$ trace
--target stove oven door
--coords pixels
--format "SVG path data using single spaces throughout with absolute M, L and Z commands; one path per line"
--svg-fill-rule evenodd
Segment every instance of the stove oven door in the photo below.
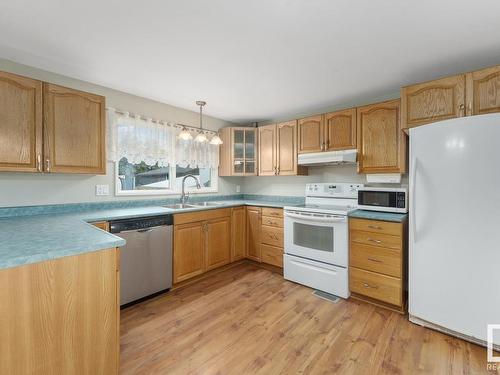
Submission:
M 285 253 L 334 265 L 343 267 L 347 267 L 348 263 L 348 225 L 346 216 L 320 213 L 285 210 L 285 226 L 284 230 L 285 240 Z

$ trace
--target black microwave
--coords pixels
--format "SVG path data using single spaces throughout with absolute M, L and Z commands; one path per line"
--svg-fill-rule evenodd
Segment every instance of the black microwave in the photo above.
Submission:
M 358 190 L 358 209 L 397 213 L 408 213 L 408 193 L 406 188 L 386 188 L 364 187 Z

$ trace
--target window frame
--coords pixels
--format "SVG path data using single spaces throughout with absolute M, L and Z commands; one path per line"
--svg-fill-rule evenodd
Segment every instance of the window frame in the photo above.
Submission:
M 170 188 L 166 189 L 150 190 L 122 190 L 118 172 L 119 172 L 119 161 L 116 160 L 114 168 L 115 196 L 140 196 L 177 195 L 181 194 L 181 188 L 175 188 L 175 181 L 170 180 Z M 218 192 L 218 185 L 219 179 L 218 172 L 218 168 L 212 168 L 211 176 L 212 186 L 208 187 L 203 187 L 200 189 L 187 188 L 186 191 L 190 194 L 195 194 L 214 193 Z M 170 176 L 176 176 L 176 165 L 172 166 L 169 166 L 170 170 Z

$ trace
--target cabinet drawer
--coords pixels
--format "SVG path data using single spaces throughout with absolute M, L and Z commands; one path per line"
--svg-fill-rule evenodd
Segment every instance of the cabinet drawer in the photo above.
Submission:
M 262 216 L 262 224 L 264 225 L 276 227 L 283 228 L 283 218 L 274 217 L 266 216 Z
M 363 219 L 351 218 L 349 222 L 349 226 L 350 230 L 358 230 L 370 232 L 380 233 L 390 235 L 398 236 L 402 236 L 403 224 L 391 222 L 372 220 Z
M 261 243 L 275 246 L 283 248 L 284 245 L 283 228 L 272 227 L 270 226 L 262 225 L 261 238 Z
M 396 236 L 387 235 L 379 233 L 361 231 L 355 230 L 350 230 L 350 238 L 351 242 L 355 242 L 375 246 L 388 248 L 396 250 L 402 250 L 402 237 Z
M 394 250 L 351 242 L 350 249 L 350 264 L 351 266 L 366 270 L 376 272 L 395 277 L 401 278 L 402 274 L 401 263 L 401 252 L 397 250 Z
M 261 247 L 261 258 L 263 263 L 271 264 L 272 265 L 283 268 L 283 248 L 281 248 L 264 244 L 262 244 Z
M 401 306 L 402 302 L 402 284 L 400 279 L 351 267 L 350 270 L 350 290 L 355 293 L 362 295 L 397 306 Z
M 280 217 L 281 219 L 283 216 L 283 209 L 279 208 L 263 207 L 262 210 L 262 216 Z

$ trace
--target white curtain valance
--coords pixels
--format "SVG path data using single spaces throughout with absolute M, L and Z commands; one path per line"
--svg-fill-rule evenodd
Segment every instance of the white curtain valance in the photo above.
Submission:
M 180 139 L 176 136 L 176 149 L 175 153 L 176 163 L 181 167 L 186 167 L 188 166 L 202 168 L 218 168 L 219 162 L 219 146 L 211 144 L 208 142 L 196 142 L 194 139 L 198 133 L 197 131 L 190 131 L 193 139 L 189 140 L 184 140 Z M 176 135 L 180 133 L 181 129 L 177 129 Z
M 107 113 L 107 150 L 108 160 L 116 162 L 125 156 L 129 163 L 137 164 L 143 161 L 151 165 L 158 163 L 160 167 L 164 167 L 177 164 L 182 167 L 217 168 L 219 160 L 219 147 L 208 142 L 199 143 L 194 141 L 197 131 L 191 131 L 194 139 L 185 141 L 177 138 L 181 128 L 173 123 L 163 123 L 157 122 L 137 116 L 132 117 L 127 113 L 123 113 L 109 109 Z

